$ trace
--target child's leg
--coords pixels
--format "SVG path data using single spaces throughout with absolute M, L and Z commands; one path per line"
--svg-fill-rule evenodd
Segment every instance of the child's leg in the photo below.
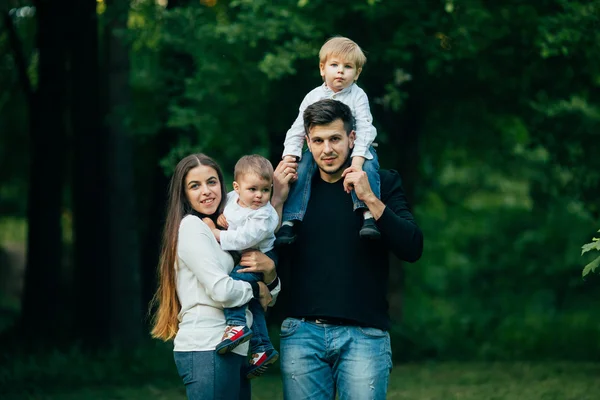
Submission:
M 270 340 L 264 311 L 258 300 L 253 299 L 249 302 L 248 306 L 253 315 L 253 322 L 252 326 L 253 336 L 250 341 L 250 352 L 253 353 L 262 352 L 274 348 Z
M 241 344 L 251 339 L 253 333 L 246 323 L 246 311 L 248 304 L 242 306 L 229 308 L 223 308 L 227 326 L 221 342 L 216 347 L 217 354 L 226 354 Z M 258 281 L 262 279 L 262 274 L 256 273 L 238 273 L 237 271 L 243 267 L 236 265 L 230 275 L 233 279 L 247 281 L 247 282 Z
M 381 199 L 380 185 L 379 164 L 377 155 L 374 149 L 371 146 L 370 150 L 373 157 L 371 160 L 365 160 L 362 170 L 366 172 L 371 189 L 377 198 Z M 358 199 L 354 191 L 351 192 L 353 200 L 354 210 L 363 209 L 367 209 L 366 205 L 362 201 Z
M 250 343 L 250 364 L 247 373 L 247 378 L 252 379 L 260 376 L 265 372 L 267 368 L 279 358 L 279 354 L 274 348 L 269 337 L 265 313 L 260 304 L 255 298 L 249 302 L 249 308 L 253 315 L 254 320 L 252 328 L 255 333 Z M 269 257 L 277 264 L 278 260 L 277 254 L 273 249 L 264 253 Z
M 304 216 L 310 195 L 311 187 L 311 182 L 315 169 L 315 164 L 312 155 L 309 151 L 305 151 L 302 158 L 299 163 L 297 171 L 298 177 L 297 181 L 291 185 L 288 197 L 284 205 L 282 219 L 284 221 L 302 221 Z
M 228 326 L 246 326 L 246 309 L 248 308 L 248 304 L 242 306 L 229 308 L 224 308 L 224 313 L 226 320 Z M 238 265 L 234 267 L 234 268 L 230 274 L 230 277 L 235 280 L 240 280 L 248 282 L 256 282 L 262 279 L 261 274 L 253 273 L 238 273 L 237 271 L 243 267 Z
M 253 299 L 248 305 L 253 315 L 254 319 L 252 327 L 254 335 L 250 343 L 250 365 L 247 372 L 247 378 L 252 379 L 261 376 L 268 368 L 272 364 L 279 358 L 279 354 L 274 348 L 270 340 L 264 312 L 261 305 L 257 300 Z
M 362 238 L 371 239 L 377 239 L 381 236 L 372 214 L 361 200 L 358 199 L 354 191 L 350 193 L 352 194 L 354 210 L 359 210 L 362 214 L 364 219 L 363 224 L 359 233 Z M 371 160 L 364 160 L 363 169 L 367 175 L 370 187 L 377 198 L 381 199 L 380 188 L 380 184 L 379 165 L 377 155 L 374 149 L 371 146 L 370 150 L 373 157 Z
M 311 153 L 305 150 L 301 161 L 299 162 L 297 171 L 298 177 L 297 181 L 291 185 L 288 197 L 284 205 L 281 226 L 276 235 L 275 246 L 289 245 L 294 242 L 296 238 L 294 227 L 294 223 L 302 221 L 305 213 L 310 195 L 312 179 L 316 166 Z

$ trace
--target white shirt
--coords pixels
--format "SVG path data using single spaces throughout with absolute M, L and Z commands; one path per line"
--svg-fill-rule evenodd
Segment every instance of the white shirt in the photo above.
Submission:
M 376 137 L 377 133 L 376 128 L 372 125 L 373 119 L 370 111 L 368 98 L 365 92 L 359 87 L 355 83 L 348 87 L 336 93 L 324 84 L 314 89 L 306 95 L 300 106 L 298 115 L 291 128 L 287 131 L 284 146 L 283 156 L 289 155 L 301 157 L 305 134 L 303 116 L 305 109 L 310 105 L 322 99 L 332 99 L 340 101 L 349 106 L 356 121 L 356 127 L 355 131 L 356 135 L 355 144 L 351 156 L 361 156 L 369 160 L 373 158 L 369 149 Z
M 248 282 L 233 280 L 229 275 L 234 266 L 232 257 L 222 249 L 208 226 L 199 217 L 188 215 L 180 222 L 177 251 L 178 261 L 176 267 L 176 290 L 182 308 L 178 315 L 179 329 L 174 340 L 174 351 L 212 351 L 221 340 L 226 326 L 223 308 L 241 306 L 253 298 L 252 288 Z M 244 355 L 248 354 L 248 344 L 246 343 L 234 348 L 233 353 Z M 252 323 L 252 314 L 246 310 L 246 319 L 249 327 Z M 279 284 L 271 293 L 274 300 L 280 289 Z
M 227 202 L 224 211 L 225 216 L 229 225 L 227 230 L 220 233 L 220 242 L 223 250 L 231 250 L 240 251 L 248 249 L 257 249 L 264 253 L 273 249 L 275 240 L 275 233 L 278 223 L 278 215 L 276 211 L 270 203 L 256 210 L 249 208 L 240 206 L 238 203 L 239 196 L 234 190 L 227 194 Z

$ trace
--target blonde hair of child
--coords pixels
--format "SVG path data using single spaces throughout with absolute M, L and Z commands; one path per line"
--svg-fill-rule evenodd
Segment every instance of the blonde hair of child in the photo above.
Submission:
M 324 43 L 320 50 L 319 55 L 320 63 L 325 63 L 329 57 L 338 56 L 349 62 L 354 63 L 357 69 L 362 69 L 367 60 L 365 55 L 360 47 L 353 41 L 345 37 L 332 37 Z

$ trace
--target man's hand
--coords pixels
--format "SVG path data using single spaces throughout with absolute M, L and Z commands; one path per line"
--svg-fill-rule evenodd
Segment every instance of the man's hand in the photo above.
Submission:
M 365 161 L 365 158 L 360 156 L 353 156 L 352 159 L 351 163 L 351 167 L 348 168 L 343 172 L 342 177 L 344 177 L 347 172 L 346 171 L 351 172 L 351 171 L 358 172 L 363 170 L 363 166 Z M 350 193 L 354 188 L 352 185 L 345 180 L 344 183 L 344 189 L 346 193 Z M 349 170 L 352 168 L 354 168 L 350 171 Z
M 370 186 L 366 172 L 354 166 L 350 166 L 341 174 L 344 179 L 344 183 L 343 181 L 344 189 L 349 193 L 353 188 L 358 199 L 366 203 L 370 200 L 375 196 Z
M 353 187 L 356 194 L 359 200 L 363 201 L 373 216 L 376 221 L 383 215 L 386 206 L 382 201 L 375 196 L 370 186 L 366 172 L 363 171 L 351 166 L 342 173 L 342 177 L 344 177 L 344 187 L 348 186 Z
M 281 159 L 287 163 L 293 163 L 297 164 L 299 161 L 299 157 L 295 156 L 288 155 L 284 156 L 283 159 Z M 290 179 L 290 183 L 294 183 L 297 179 L 297 174 Z
M 286 161 L 286 158 L 294 158 L 291 156 L 285 156 L 283 160 L 279 163 L 274 172 L 273 187 L 273 195 L 271 199 L 271 203 L 275 208 L 282 207 L 289 194 L 289 184 L 297 179 L 297 170 L 298 164 L 294 161 Z
M 247 250 L 242 253 L 241 259 L 239 264 L 245 268 L 240 269 L 237 271 L 242 273 L 247 272 L 263 273 L 263 278 L 266 283 L 271 283 L 277 276 L 274 261 L 263 253 L 257 250 Z
M 217 219 L 217 224 L 225 229 L 228 229 L 228 223 L 224 214 L 220 214 L 218 218 Z

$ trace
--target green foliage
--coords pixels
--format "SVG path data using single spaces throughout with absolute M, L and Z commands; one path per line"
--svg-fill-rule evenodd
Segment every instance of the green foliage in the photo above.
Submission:
M 161 117 L 166 121 L 166 126 L 180 133 L 169 155 L 161 163 L 166 167 L 173 164 L 178 157 L 193 150 L 216 154 L 225 167 L 231 167 L 241 155 L 256 152 L 268 156 L 271 148 L 269 122 L 272 117 L 266 107 L 275 80 L 297 72 L 292 66 L 296 60 L 315 55 L 315 46 L 306 43 L 315 33 L 300 16 L 280 4 L 275 5 L 268 1 L 232 1 L 218 3 L 213 7 L 200 6 L 180 7 L 171 10 L 149 7 L 137 10 L 132 30 L 139 33 L 134 42 L 134 96 L 142 100 L 134 116 L 134 125 L 142 135 L 148 133 L 162 124 Z M 171 70 L 160 70 L 160 56 L 177 57 L 179 61 Z M 160 93 L 170 93 L 175 95 L 165 99 Z M 149 119 L 148 110 L 157 110 Z M 154 99 L 153 104 L 148 104 L 150 99 Z
M 406 272 L 405 288 L 391 287 L 393 298 L 403 297 L 404 320 L 393 327 L 394 356 L 400 359 L 446 358 L 463 359 L 559 358 L 592 359 L 599 354 L 597 312 L 597 274 L 589 274 L 600 262 L 598 257 L 584 268 L 585 282 L 577 274 L 581 261 L 577 251 L 599 218 L 600 155 L 600 0 L 524 2 L 513 0 L 498 2 L 445 0 L 430 2 L 380 1 L 279 0 L 227 0 L 192 2 L 168 10 L 152 0 L 133 1 L 126 36 L 132 45 L 130 82 L 133 98 L 130 110 L 123 110 L 135 142 L 139 197 L 152 196 L 148 177 L 158 163 L 168 175 L 182 155 L 201 150 L 218 159 L 227 175 L 240 155 L 257 152 L 276 162 L 282 152 L 284 135 L 295 117 L 303 96 L 319 83 L 317 52 L 328 36 L 343 35 L 356 40 L 367 53 L 368 61 L 358 82 L 369 95 L 379 138 L 381 167 L 399 169 L 410 193 L 417 219 L 425 234 L 425 254 L 417 264 L 403 266 Z M 5 32 L 0 30 L 0 67 L 0 120 L 0 210 L 23 216 L 28 163 L 25 101 L 21 95 Z M 37 62 L 31 46 L 33 34 L 27 25 L 19 25 L 33 73 Z M 582 251 L 597 250 L 597 242 L 591 242 Z M 140 220 L 159 218 L 140 213 Z
M 581 256 L 582 255 L 589 251 L 593 250 L 600 251 L 600 238 L 593 238 L 591 242 L 582 246 Z M 600 265 L 600 256 L 599 256 L 585 266 L 582 272 L 582 276 L 584 277 L 591 272 L 594 272 L 596 268 Z
M 23 219 L 17 218 L 6 217 L 4 218 L 0 218 L 0 246 L 7 243 L 11 242 L 20 243 L 25 243 L 26 239 L 27 231 L 27 224 Z

